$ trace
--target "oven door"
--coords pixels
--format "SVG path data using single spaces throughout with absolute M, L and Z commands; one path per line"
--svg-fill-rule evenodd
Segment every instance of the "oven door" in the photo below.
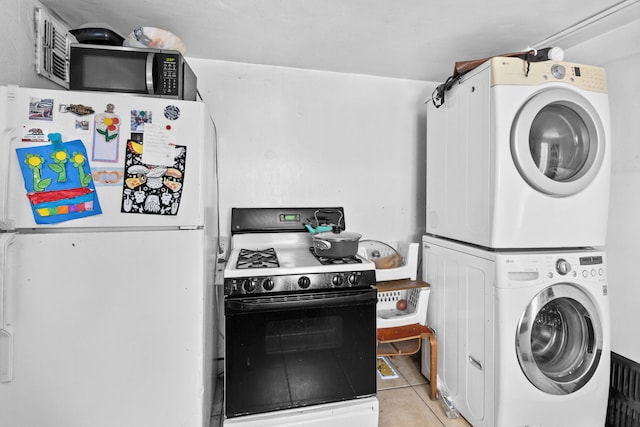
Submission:
M 225 300 L 225 409 L 227 417 L 231 417 L 352 399 L 376 394 L 375 366 L 376 308 L 376 289 L 369 288 L 346 290 L 306 292 L 275 296 L 230 297 Z

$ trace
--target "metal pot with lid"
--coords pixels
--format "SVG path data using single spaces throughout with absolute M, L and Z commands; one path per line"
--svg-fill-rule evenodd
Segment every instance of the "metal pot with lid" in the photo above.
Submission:
M 339 227 L 334 227 L 332 231 L 325 231 L 312 235 L 314 252 L 319 256 L 333 258 L 346 258 L 355 256 L 357 253 L 361 234 L 352 232 L 341 231 Z

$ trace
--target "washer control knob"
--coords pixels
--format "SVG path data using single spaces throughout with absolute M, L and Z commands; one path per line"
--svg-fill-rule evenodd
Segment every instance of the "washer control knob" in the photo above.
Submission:
M 564 259 L 563 260 L 562 258 L 557 260 L 556 265 L 556 269 L 559 274 L 564 276 L 564 275 L 568 274 L 571 270 L 571 264 Z
M 301 288 L 305 289 L 309 287 L 311 283 L 309 277 L 305 276 L 301 276 L 298 281 L 298 286 Z
M 555 78 L 560 80 L 564 78 L 566 73 L 565 67 L 562 65 L 558 64 L 554 64 L 551 68 L 551 73 Z
M 348 281 L 350 285 L 357 285 L 360 279 L 360 275 L 359 275 L 356 273 L 351 273 L 348 277 Z
M 332 277 L 332 284 L 335 286 L 342 286 L 343 282 L 343 278 L 341 275 L 337 274 Z
M 262 282 L 262 285 L 263 289 L 268 291 L 273 290 L 275 285 L 273 281 L 269 277 Z
M 253 292 L 256 288 L 256 282 L 252 279 L 244 279 L 242 283 L 243 288 L 245 291 L 246 292 Z

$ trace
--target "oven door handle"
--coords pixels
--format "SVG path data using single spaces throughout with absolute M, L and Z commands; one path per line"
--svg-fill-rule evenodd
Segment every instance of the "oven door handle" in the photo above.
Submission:
M 241 312 L 283 309 L 318 308 L 341 305 L 349 305 L 373 302 L 377 302 L 376 293 L 369 290 L 365 292 L 361 291 L 345 291 L 328 293 L 306 294 L 297 294 L 282 296 L 264 297 L 255 297 L 232 299 L 228 299 L 225 303 L 226 310 Z

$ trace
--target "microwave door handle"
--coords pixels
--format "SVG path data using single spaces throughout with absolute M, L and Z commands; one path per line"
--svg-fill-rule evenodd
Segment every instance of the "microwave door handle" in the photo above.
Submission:
M 155 53 L 150 51 L 147 55 L 146 66 L 146 85 L 148 94 L 154 94 L 155 92 L 153 74 L 153 67 L 155 59 Z

